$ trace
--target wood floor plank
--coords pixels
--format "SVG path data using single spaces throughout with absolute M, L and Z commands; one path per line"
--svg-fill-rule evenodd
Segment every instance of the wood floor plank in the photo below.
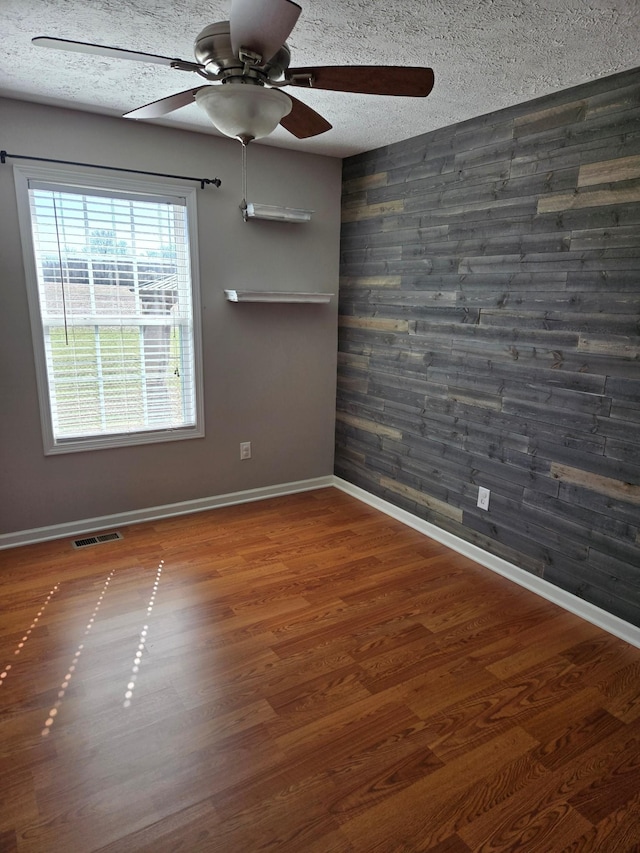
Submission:
M 206 844 L 215 842 L 215 833 L 220 821 L 213 807 L 207 801 L 198 803 L 194 806 L 177 811 L 134 833 L 129 833 L 118 839 L 99 848 L 95 853 L 130 853 L 134 851 L 141 853 L 175 853 L 179 850 L 191 850 L 206 849 Z
M 476 835 L 472 828 L 461 830 L 461 837 L 466 840 L 472 850 L 485 849 L 494 849 L 516 853 L 524 848 L 532 853 L 546 853 L 551 850 L 560 849 L 580 832 L 588 830 L 589 824 L 567 804 L 561 801 L 551 803 L 537 802 L 534 808 L 522 814 L 517 823 L 513 823 L 509 817 L 501 821 L 502 816 L 492 815 L 497 825 L 488 834 Z
M 536 741 L 520 729 L 513 728 L 489 742 L 451 761 L 438 770 L 418 782 L 375 805 L 362 814 L 348 819 L 343 826 L 344 831 L 353 843 L 358 845 L 361 850 L 385 850 L 396 842 L 401 850 L 403 842 L 410 849 L 415 840 L 428 836 L 439 823 L 440 816 L 456 793 L 462 794 L 475 783 L 528 752 L 536 745 Z
M 428 853 L 471 853 L 470 849 L 462 840 L 458 835 L 453 835 L 435 846 L 425 847 L 422 845 L 415 846 L 415 851 L 428 851 Z
M 520 632 L 519 641 L 520 648 L 494 662 L 486 663 L 487 669 L 503 680 L 530 667 L 541 660 L 543 655 L 547 655 L 547 659 L 553 657 L 574 646 L 579 639 L 589 640 L 599 635 L 600 631 L 597 627 L 585 622 L 570 614 L 564 614 L 571 618 L 564 619 L 560 616 L 554 620 L 545 620 L 540 624 L 529 630 L 525 636 Z M 544 651 L 540 649 L 542 643 Z
M 640 693 L 638 689 L 640 682 L 640 662 L 636 661 L 617 671 L 614 676 L 602 684 L 602 692 L 605 697 L 604 707 L 617 717 L 625 722 L 629 723 L 640 718 Z
M 578 755 L 558 770 L 548 772 L 459 830 L 461 837 L 472 847 L 493 846 L 499 849 L 516 850 L 525 838 L 527 849 L 545 851 L 563 847 L 578 835 L 589 830 L 593 823 L 585 814 L 587 807 L 578 810 L 573 802 L 590 804 L 592 795 L 594 804 L 606 802 L 606 793 L 611 791 L 612 785 L 608 776 L 603 781 L 603 766 L 607 767 L 607 773 L 621 781 L 626 802 L 630 797 L 629 792 L 632 785 L 638 783 L 637 764 L 637 744 L 635 738 L 626 741 L 624 733 L 611 735 Z M 593 787 L 601 781 L 604 786 L 602 799 L 595 793 Z M 533 756 L 537 759 L 540 753 L 534 749 Z
M 494 772 L 476 781 L 468 787 L 455 792 L 449 801 L 444 804 L 424 837 L 425 850 L 442 842 L 453 834 L 460 833 L 464 828 L 502 803 L 524 788 L 535 785 L 546 776 L 548 771 L 537 760 L 533 749 L 500 767 Z
M 272 850 L 311 853 L 500 853 L 511 851 L 638 853 L 640 844 L 640 651 L 333 488 L 120 528 L 124 539 L 77 551 L 64 539 L 0 552 L 0 852 L 5 853 L 234 853 Z
M 598 708 L 585 716 L 571 719 L 559 727 L 560 731 L 554 738 L 549 731 L 542 740 L 540 749 L 535 752 L 541 764 L 550 769 L 558 769 L 568 762 L 580 756 L 593 745 L 599 743 L 613 734 L 621 732 L 623 725 L 603 708 Z
M 638 836 L 638 825 L 640 825 L 640 792 L 632 800 L 611 812 L 592 828 L 565 848 L 561 853 L 589 853 L 593 851 L 613 851 L 613 853 L 637 853 L 640 843 Z
M 271 796 L 236 812 L 226 814 L 217 834 L 216 842 L 221 850 L 267 850 L 298 851 L 307 849 L 317 842 L 318 837 L 335 834 L 340 828 L 324 804 L 336 795 L 330 780 L 314 777 L 281 789 Z M 297 816 L 292 819 L 293 811 Z
M 617 806 L 622 805 L 635 798 L 640 786 L 640 730 L 636 730 L 636 736 L 625 743 L 624 747 L 608 767 L 606 773 L 593 780 L 589 785 L 570 797 L 569 801 L 573 807 L 594 824 L 606 818 Z
M 276 742 L 290 757 L 315 759 L 318 763 L 313 765 L 314 772 L 326 765 L 335 769 L 341 760 L 352 754 L 355 749 L 365 749 L 395 731 L 397 727 L 410 726 L 420 720 L 404 703 L 394 701 L 395 697 L 387 694 L 376 694 L 362 699 L 325 715 L 291 731 L 277 735 Z
M 18 853 L 18 843 L 16 834 L 14 830 L 10 830 L 5 832 L 0 832 L 0 849 L 5 853 Z
M 14 828 L 19 821 L 30 820 L 37 820 L 38 812 L 32 775 L 29 771 L 12 767 L 9 773 L 6 769 L 2 776 L 3 781 L 2 792 L 0 796 L 0 840 L 5 832 L 8 839 L 14 832 Z M 0 843 L 0 851 L 5 849 Z
M 523 722 L 538 711 L 553 704 L 556 700 L 556 695 L 571 667 L 565 660 L 557 659 L 530 670 L 516 679 L 501 683 L 498 688 L 482 691 L 444 709 L 426 720 L 431 734 L 431 744 L 436 754 L 446 759 L 463 753 L 486 741 L 491 741 L 497 734 Z

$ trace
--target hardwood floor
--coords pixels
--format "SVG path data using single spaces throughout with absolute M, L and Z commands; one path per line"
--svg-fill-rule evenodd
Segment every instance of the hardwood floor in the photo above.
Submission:
M 336 490 L 328 489 L 125 528 L 124 539 L 73 551 L 68 539 L 0 552 L 1 755 L 0 850 L 36 853 L 114 853 L 182 851 L 340 853 L 468 853 L 472 851 L 606 851 L 640 851 L 640 651 Z

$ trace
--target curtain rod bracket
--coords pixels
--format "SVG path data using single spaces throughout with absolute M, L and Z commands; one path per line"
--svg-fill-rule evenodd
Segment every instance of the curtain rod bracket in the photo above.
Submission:
M 202 190 L 207 185 L 221 186 L 221 180 L 217 177 L 213 179 L 154 172 L 88 163 L 22 155 L 13 154 L 9 153 L 5 150 L 0 150 L 0 163 L 5 164 L 7 158 L 26 160 L 92 168 L 158 177 L 199 182 Z

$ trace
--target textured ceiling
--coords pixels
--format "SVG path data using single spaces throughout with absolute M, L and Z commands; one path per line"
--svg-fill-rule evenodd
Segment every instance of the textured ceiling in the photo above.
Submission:
M 411 99 L 299 90 L 294 94 L 326 117 L 335 127 L 320 137 L 299 141 L 280 128 L 263 143 L 335 156 L 346 156 L 404 139 L 583 82 L 640 65 L 640 0 L 396 0 L 298 0 L 303 12 L 289 40 L 293 66 L 343 64 L 400 64 L 432 66 L 437 83 L 428 99 Z M 193 39 L 206 25 L 229 17 L 230 0 L 90 0 L 1 0 L 0 95 L 114 115 L 199 84 L 196 76 L 161 66 L 97 58 L 33 47 L 30 38 L 42 35 L 92 42 L 193 60 Z M 199 109 L 193 104 L 157 122 L 207 133 L 215 133 Z

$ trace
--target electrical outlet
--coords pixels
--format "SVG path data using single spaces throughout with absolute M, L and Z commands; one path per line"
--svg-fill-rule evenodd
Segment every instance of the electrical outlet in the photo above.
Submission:
M 477 506 L 483 510 L 487 511 L 489 507 L 490 494 L 490 490 L 483 487 L 479 487 L 478 491 Z
M 243 460 L 251 459 L 252 454 L 251 449 L 251 442 L 240 442 L 240 459 Z

